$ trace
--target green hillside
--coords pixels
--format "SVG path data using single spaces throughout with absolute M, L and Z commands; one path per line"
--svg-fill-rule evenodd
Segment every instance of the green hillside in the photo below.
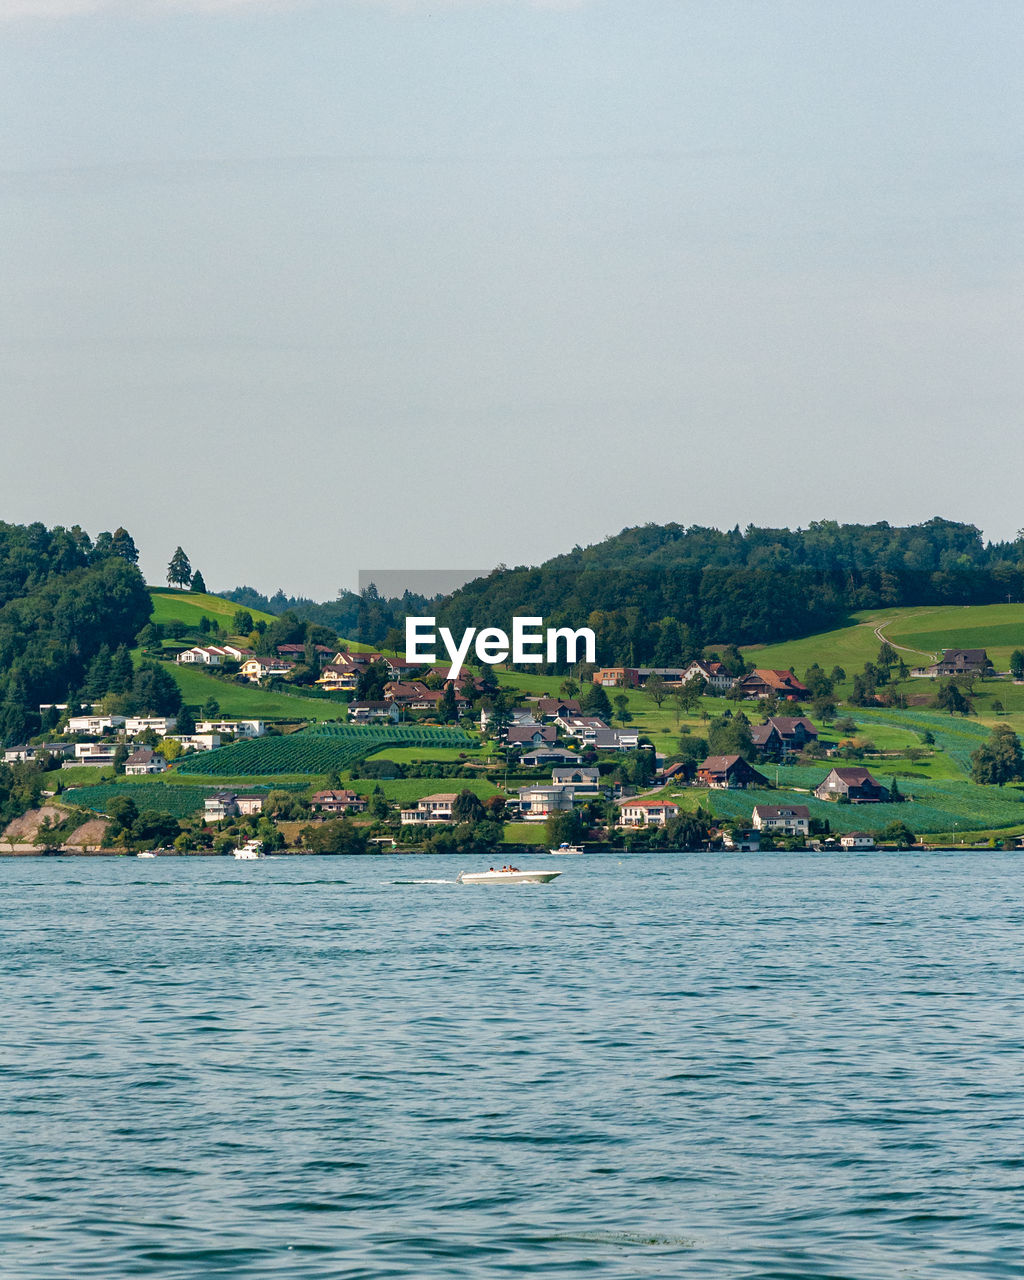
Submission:
M 180 621 L 191 627 L 197 627 L 204 616 L 210 621 L 231 631 L 231 622 L 235 613 L 241 607 L 233 602 L 212 594 L 148 587 L 153 605 L 152 622 L 159 623 Z M 254 620 L 261 619 L 268 623 L 273 621 L 274 615 L 250 609 L 250 613 Z

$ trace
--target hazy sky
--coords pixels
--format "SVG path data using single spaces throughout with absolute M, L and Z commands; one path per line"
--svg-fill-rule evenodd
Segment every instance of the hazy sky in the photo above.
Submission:
M 252 585 L 328 598 L 368 567 L 438 568 L 532 562 L 642 522 L 801 524 L 820 518 L 904 523 L 938 514 L 978 523 L 991 538 L 1014 536 L 1024 517 L 1014 478 L 1022 474 L 1023 10 L 1019 2 L 790 0 L 340 0 L 267 4 L 251 0 L 0 0 L 0 401 L 5 481 L 0 518 L 131 530 L 156 581 L 180 542 L 212 588 Z

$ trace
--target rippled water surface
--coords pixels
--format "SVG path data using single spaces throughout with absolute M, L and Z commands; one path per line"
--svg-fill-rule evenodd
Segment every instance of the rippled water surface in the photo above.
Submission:
M 912 1278 L 1021 1275 L 1024 1270 L 1024 1091 L 1020 855 L 608 856 L 560 859 L 561 879 L 549 887 L 460 888 L 451 861 L 425 858 L 131 859 L 3 860 L 0 1184 L 0 1273 L 5 1277 L 503 1277 L 507 1276 Z

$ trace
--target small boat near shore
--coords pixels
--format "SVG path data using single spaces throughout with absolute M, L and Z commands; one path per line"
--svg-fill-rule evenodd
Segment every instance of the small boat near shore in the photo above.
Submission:
M 549 853 L 553 856 L 572 855 L 582 855 L 584 851 L 583 847 L 564 842 L 556 848 L 549 849 Z
M 236 860 L 255 860 L 265 858 L 261 841 L 257 839 L 249 839 L 244 845 L 239 848 L 235 849 L 233 855 Z
M 152 859 L 158 856 L 156 852 L 143 850 L 137 853 L 135 857 L 142 859 Z
M 536 884 L 549 883 L 563 873 L 559 871 L 539 870 L 507 870 L 497 871 L 492 869 L 486 872 L 472 873 L 460 872 L 457 877 L 457 883 L 468 885 L 521 884 L 531 883 Z

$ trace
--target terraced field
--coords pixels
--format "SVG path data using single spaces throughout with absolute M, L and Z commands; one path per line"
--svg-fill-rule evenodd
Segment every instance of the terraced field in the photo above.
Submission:
M 326 724 L 293 734 L 234 743 L 212 751 L 189 756 L 177 765 L 175 772 L 183 775 L 234 776 L 289 774 L 315 775 L 348 768 L 383 746 L 436 747 L 467 752 L 479 749 L 477 741 L 462 730 L 438 726 L 367 726 Z

